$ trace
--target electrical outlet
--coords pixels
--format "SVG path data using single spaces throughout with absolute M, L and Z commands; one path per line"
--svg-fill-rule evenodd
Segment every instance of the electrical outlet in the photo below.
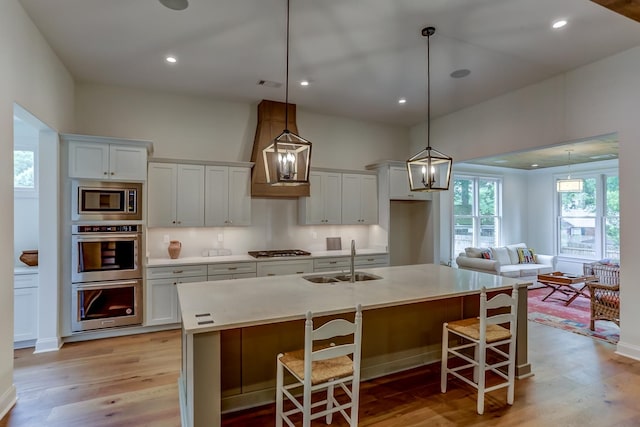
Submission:
M 170 236 L 168 234 L 164 234 L 166 235 L 163 235 L 163 242 L 166 243 L 170 243 Z

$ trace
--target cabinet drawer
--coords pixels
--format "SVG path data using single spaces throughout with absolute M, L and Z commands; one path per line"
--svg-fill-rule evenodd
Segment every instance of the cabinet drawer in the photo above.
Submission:
M 208 277 L 208 281 L 217 281 L 235 279 L 251 278 L 255 278 L 257 273 L 253 272 L 249 273 L 227 274 L 221 274 L 209 275 Z
M 380 254 L 378 255 L 364 255 L 356 256 L 354 261 L 355 265 L 363 267 L 368 266 L 388 266 L 389 262 L 389 257 L 385 254 Z
M 196 265 L 178 265 L 174 266 L 152 267 L 147 268 L 147 279 L 166 278 L 176 278 L 194 276 L 204 276 L 206 281 L 207 271 L 207 264 L 198 264 Z
M 313 260 L 309 259 L 307 260 L 277 261 L 273 262 L 262 262 L 257 264 L 257 277 L 268 276 L 299 274 L 313 272 Z
M 245 262 L 241 263 L 217 263 L 208 265 L 208 275 L 228 274 L 255 273 L 256 271 L 256 262 Z
M 332 257 L 328 258 L 324 258 L 314 259 L 314 271 L 329 271 L 329 269 L 338 270 L 349 267 L 350 263 L 349 257 Z
M 14 289 L 38 287 L 39 283 L 38 274 L 22 274 L 18 275 L 14 275 Z

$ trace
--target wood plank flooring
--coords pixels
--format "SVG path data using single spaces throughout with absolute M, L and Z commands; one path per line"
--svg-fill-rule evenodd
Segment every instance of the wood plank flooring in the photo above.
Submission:
M 530 358 L 535 376 L 516 382 L 516 398 L 513 406 L 506 405 L 506 391 L 501 390 L 488 394 L 483 417 L 475 413 L 476 396 L 473 389 L 452 380 L 446 395 L 439 392 L 439 366 L 421 368 L 365 382 L 361 386 L 360 425 L 382 427 L 439 426 L 640 426 L 640 362 L 617 356 L 613 345 L 587 337 L 530 322 Z M 0 427 L 83 426 L 159 426 L 180 426 L 177 380 L 180 366 L 180 335 L 176 330 L 124 337 L 67 344 L 58 352 L 33 355 L 31 349 L 16 350 L 14 379 L 18 392 L 19 402 L 0 423 Z M 274 406 L 268 406 L 224 415 L 223 422 L 224 427 L 274 426 Z M 334 417 L 333 426 L 346 426 L 342 417 Z M 313 425 L 325 425 L 321 420 Z

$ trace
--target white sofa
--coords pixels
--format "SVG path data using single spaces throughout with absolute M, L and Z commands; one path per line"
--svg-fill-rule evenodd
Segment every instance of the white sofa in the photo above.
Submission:
M 493 248 L 465 248 L 465 252 L 461 252 L 456 259 L 456 263 L 458 268 L 471 270 L 515 278 L 523 278 L 535 280 L 537 274 L 543 274 L 555 271 L 557 257 L 552 255 L 535 254 L 535 263 L 521 263 L 519 257 L 517 249 L 522 248 L 526 249 L 529 247 L 524 243 L 516 244 Z M 492 259 L 486 259 L 481 256 L 483 251 L 490 251 Z

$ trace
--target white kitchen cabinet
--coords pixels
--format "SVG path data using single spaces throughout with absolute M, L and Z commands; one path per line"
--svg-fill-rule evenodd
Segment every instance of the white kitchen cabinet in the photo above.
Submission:
M 14 275 L 14 343 L 18 343 L 37 339 L 38 333 L 38 283 L 39 277 L 37 273 L 31 274 L 18 274 Z
M 298 224 L 311 225 L 341 224 L 342 192 L 342 174 L 333 172 L 311 171 L 309 176 L 310 186 L 310 197 L 299 197 L 298 216 Z
M 430 192 L 423 192 L 411 191 L 410 189 L 408 173 L 406 167 L 394 166 L 389 166 L 389 187 L 390 199 L 395 200 L 431 200 L 432 196 Z
M 189 227 L 204 226 L 204 206 L 205 170 L 203 165 L 164 163 L 149 163 L 147 226 L 152 227 Z
M 110 143 L 89 142 L 70 140 L 68 144 L 69 160 L 69 177 L 76 178 L 103 180 L 134 181 L 147 181 L 147 148 L 133 145 Z
M 314 272 L 341 271 L 348 271 L 350 268 L 350 256 L 340 256 L 334 257 L 318 258 L 314 259 Z M 388 254 L 360 255 L 355 254 L 354 263 L 355 268 L 365 268 L 384 267 L 389 266 L 389 258 Z
M 145 326 L 179 323 L 181 320 L 176 286 L 180 283 L 201 282 L 207 281 L 207 265 L 190 265 L 188 266 L 174 266 L 152 267 L 147 268 L 147 276 L 145 294 Z
M 314 267 L 312 259 L 296 260 L 269 261 L 257 263 L 257 277 L 270 276 L 286 275 L 308 273 L 313 272 Z
M 256 262 L 240 262 L 238 263 L 216 263 L 208 265 L 208 281 L 212 281 L 232 279 L 247 278 L 256 277 Z
M 251 176 L 249 167 L 219 166 L 207 166 L 205 174 L 205 226 L 246 226 L 251 225 Z
M 342 174 L 342 224 L 352 224 L 356 225 L 375 224 L 378 222 L 378 207 L 377 184 L 376 175 L 370 174 Z

